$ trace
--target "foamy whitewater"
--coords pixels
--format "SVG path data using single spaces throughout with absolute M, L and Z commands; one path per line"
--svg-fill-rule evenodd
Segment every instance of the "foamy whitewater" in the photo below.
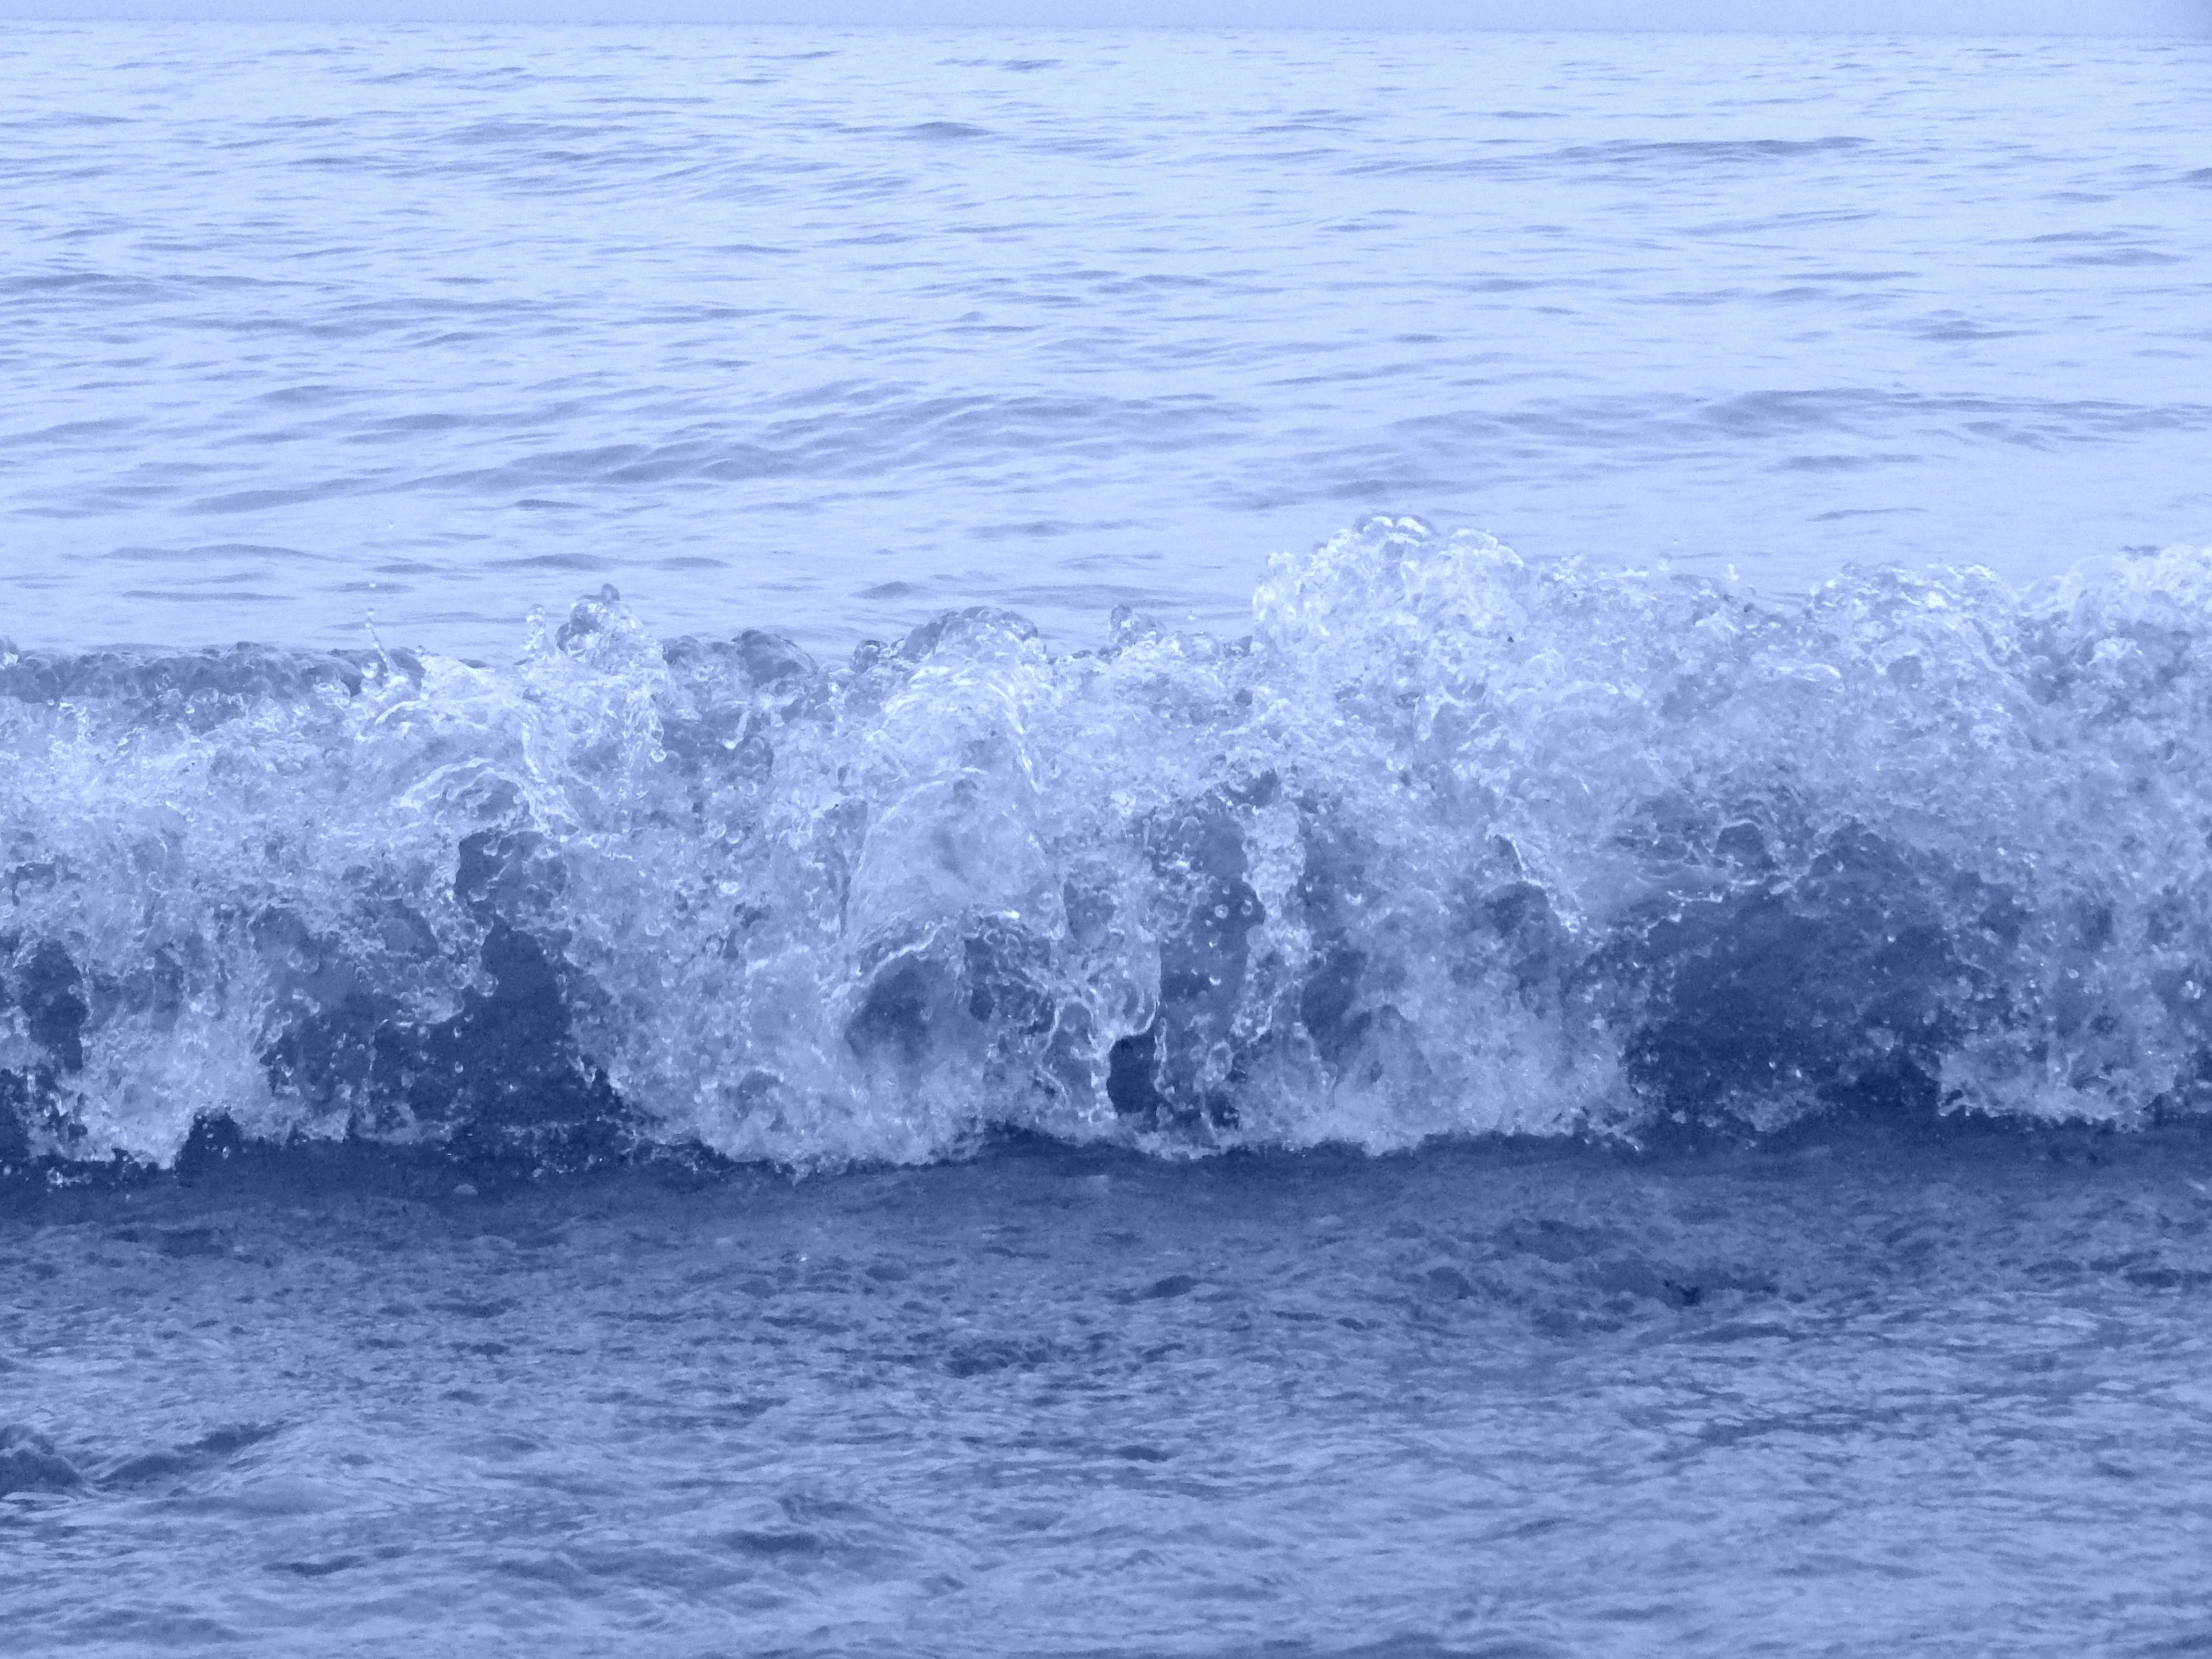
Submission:
M 115 27 L 6 29 L 0 691 L 0 1619 L 20 1653 L 1112 1655 L 2167 1654 L 2212 1644 L 2200 1546 L 2212 1519 L 2212 284 L 2205 42 Z
M 221 1115 L 256 1138 L 445 1142 L 565 1163 L 651 1143 L 805 1168 L 957 1156 L 993 1127 L 1166 1153 L 1347 1144 L 1378 1153 L 1452 1134 L 1664 1136 L 1680 1125 L 1771 1131 L 1813 1113 L 1969 1114 L 2124 1125 L 2197 1116 L 2212 1084 L 2212 556 L 2182 550 L 2083 572 L 2022 598 L 1982 571 L 1847 576 L 1782 609 L 1705 580 L 1525 562 L 1493 540 L 1384 519 L 1274 567 L 1244 639 L 1169 631 L 1124 612 L 1099 650 L 1056 656 L 1016 614 L 973 607 L 828 668 L 779 635 L 655 641 L 606 589 L 502 670 L 396 653 L 18 656 L 0 665 L 12 899 L 6 1082 L 17 1159 L 173 1161 L 198 1120 Z

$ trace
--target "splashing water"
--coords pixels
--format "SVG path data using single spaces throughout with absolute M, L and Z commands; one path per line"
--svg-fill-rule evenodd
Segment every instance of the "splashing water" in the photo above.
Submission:
M 1491 539 L 1377 519 L 1267 574 L 1248 640 L 1167 631 L 1120 612 L 1102 649 L 1055 657 L 1017 614 L 964 610 L 827 669 L 780 636 L 655 641 L 607 588 L 500 670 L 407 652 L 0 655 L 6 909 L 0 928 L 0 1154 L 6 1161 L 173 1160 L 202 1119 L 260 1137 L 424 1142 L 561 1164 L 673 1145 L 800 1167 L 953 1156 L 995 1127 L 1172 1153 L 1346 1141 L 1379 1152 L 1439 1136 L 1773 1132 L 1814 1114 L 1970 1114 L 2130 1123 L 2202 1109 L 2212 1091 L 2212 777 L 2201 736 L 2212 708 L 2212 556 L 2187 550 L 2092 566 L 2021 596 L 1980 570 L 1855 572 L 1786 607 L 1705 580 L 1525 561 Z

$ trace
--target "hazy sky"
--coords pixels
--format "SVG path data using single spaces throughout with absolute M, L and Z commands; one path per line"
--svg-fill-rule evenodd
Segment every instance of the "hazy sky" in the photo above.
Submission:
M 2212 0 L 0 0 L 0 18 L 67 17 L 679 21 L 768 23 L 1064 25 L 1177 24 L 1308 27 L 1727 29 L 1978 33 L 2212 34 Z

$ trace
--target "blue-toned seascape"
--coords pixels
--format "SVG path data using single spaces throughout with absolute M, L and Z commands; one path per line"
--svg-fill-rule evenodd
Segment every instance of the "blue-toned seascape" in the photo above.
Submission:
M 1337 1655 L 2172 1653 L 2212 1641 L 2201 1559 L 2212 1512 L 2212 171 L 2204 42 L 12 26 L 4 35 L 0 431 L 0 1608 L 20 1652 Z

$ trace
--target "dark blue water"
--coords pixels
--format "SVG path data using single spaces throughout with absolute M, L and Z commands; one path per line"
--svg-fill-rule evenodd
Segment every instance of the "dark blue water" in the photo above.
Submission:
M 1595 1655 L 1670 1651 L 1983 1654 L 2174 1653 L 2212 1632 L 2203 1585 L 2212 1159 L 2202 1138 L 2018 1134 L 1934 1144 L 1862 1132 L 1762 1150 L 1639 1159 L 1528 1145 L 1436 1149 L 1416 1157 L 1241 1155 L 1189 1165 L 1030 1144 L 926 1169 L 811 1180 L 662 1173 L 455 1191 L 435 1166 L 240 1155 L 129 1196 L 57 1193 L 0 1219 L 8 1350 L 0 1389 L 36 1427 L 0 1451 L 0 1582 L 16 1652 L 1069 1654 Z
M 7 33 L 9 436 L 0 463 L 0 1611 L 20 1652 L 1396 1655 L 2175 1653 L 2210 1642 L 2205 1322 L 2212 1290 L 2212 558 L 2206 530 L 2201 43 L 49 29 Z

